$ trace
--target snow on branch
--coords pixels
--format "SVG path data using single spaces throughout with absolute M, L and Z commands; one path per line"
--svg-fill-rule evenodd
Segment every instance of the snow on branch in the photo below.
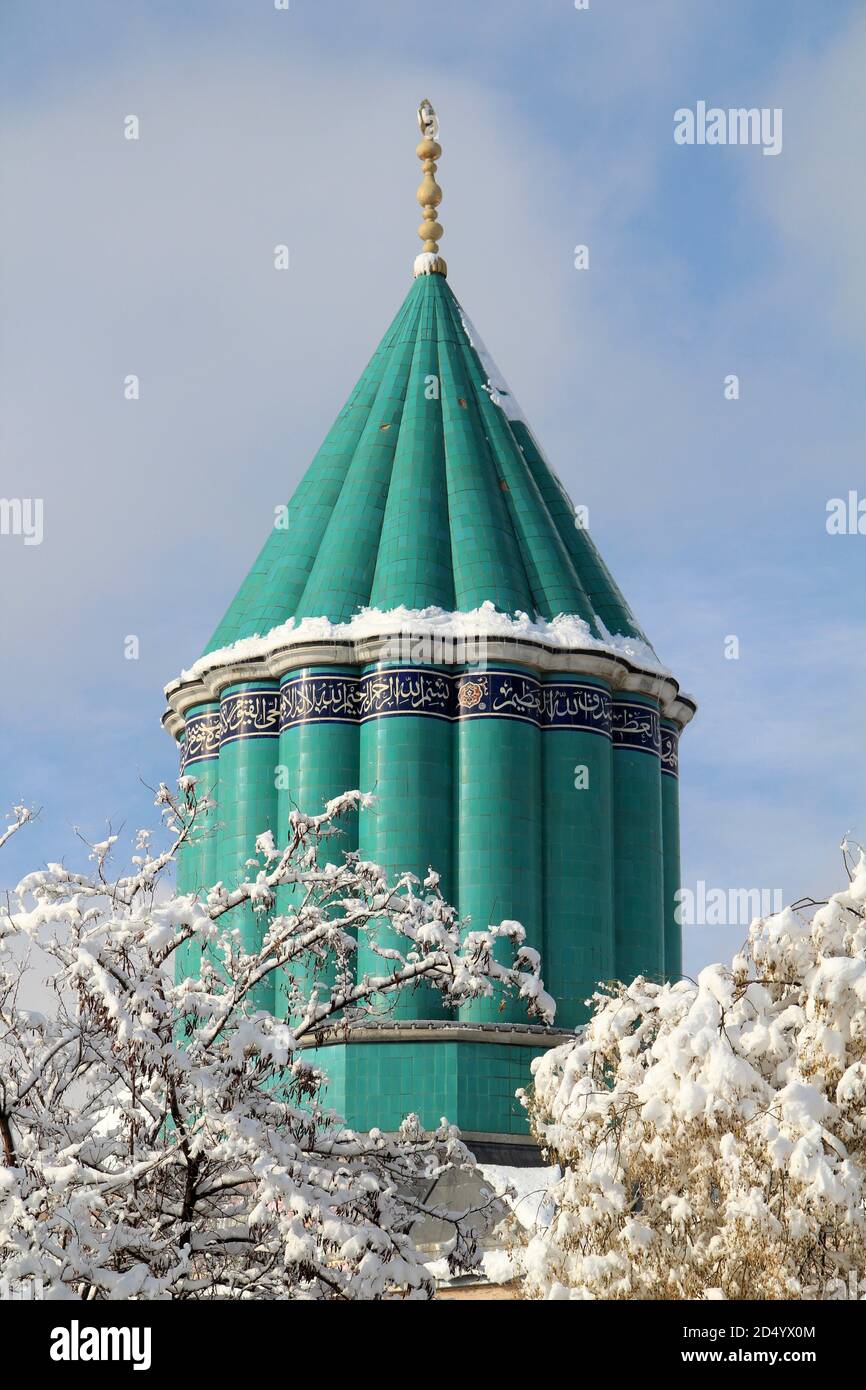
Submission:
M 411 1239 L 415 1222 L 434 1215 L 454 1230 L 448 1257 L 452 1270 L 472 1267 L 477 1258 L 478 1212 L 441 1212 L 426 1195 L 445 1166 L 470 1166 L 471 1156 L 446 1121 L 430 1134 L 410 1115 L 396 1135 L 352 1133 L 324 1104 L 322 1054 L 312 1048 L 328 1025 L 379 1017 L 405 988 L 434 987 L 450 1005 L 505 990 L 525 1000 L 528 1013 L 550 1021 L 554 1008 L 541 980 L 539 959 L 514 921 L 469 931 L 441 894 L 433 871 L 422 881 L 407 873 L 390 883 L 381 868 L 347 853 L 338 864 L 322 855 L 340 817 L 370 801 L 356 790 L 338 798 L 319 815 L 291 814 L 285 847 L 260 836 L 249 878 L 232 888 L 218 882 L 204 898 L 168 892 L 163 875 L 183 846 L 203 832 L 208 803 L 197 799 L 195 778 L 184 777 L 177 796 L 162 785 L 156 794 L 169 844 L 159 853 L 141 831 L 129 871 L 110 877 L 116 837 L 88 846 L 92 868 L 82 873 L 57 862 L 24 877 L 5 913 L 0 953 L 0 1260 L 9 1280 L 39 1274 L 48 1295 L 87 1298 L 240 1298 L 359 1299 L 431 1297 L 433 1281 Z M 53 961 L 56 1006 L 50 1017 L 23 1008 L 18 1003 L 28 955 L 12 948 L 16 941 L 35 944 Z M 262 945 L 246 950 L 237 923 L 238 910 L 261 917 Z M 377 966 L 357 972 L 359 939 Z M 265 983 L 273 984 L 274 1010 L 256 1004 Z M 499 960 L 503 940 L 511 946 L 511 964 Z
M 752 924 L 746 948 L 728 965 L 708 965 L 697 978 L 659 986 L 642 978 L 595 996 L 593 1017 L 577 1039 L 552 1050 L 534 1064 L 534 1089 L 524 1097 L 536 1138 L 563 1175 L 550 1192 L 551 1208 L 521 1254 L 528 1296 L 555 1298 L 660 1299 L 821 1299 L 866 1295 L 866 862 L 845 858 L 851 882 L 807 919 L 793 907 Z
M 34 818 L 34 813 L 31 808 L 21 805 L 12 807 L 12 814 L 13 818 L 0 833 L 0 848 L 24 825 Z

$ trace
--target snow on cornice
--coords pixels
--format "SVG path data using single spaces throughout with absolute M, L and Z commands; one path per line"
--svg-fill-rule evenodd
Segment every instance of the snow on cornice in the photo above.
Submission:
M 595 636 L 588 622 L 576 615 L 561 614 L 549 621 L 518 611 L 512 616 L 499 611 L 489 600 L 474 610 L 450 612 L 434 606 L 414 610 L 401 606 L 386 611 L 373 607 L 363 608 L 347 622 L 334 623 L 325 617 L 292 618 L 262 635 L 247 637 L 205 655 L 180 674 L 182 683 L 199 679 L 217 668 L 242 661 L 267 659 L 275 651 L 314 642 L 345 642 L 372 637 L 389 637 L 400 634 L 447 639 L 477 637 L 521 640 L 566 652 L 590 652 L 623 658 L 650 673 L 669 678 L 670 674 L 647 643 L 631 636 L 610 633 L 597 615 L 593 621 L 601 637 Z

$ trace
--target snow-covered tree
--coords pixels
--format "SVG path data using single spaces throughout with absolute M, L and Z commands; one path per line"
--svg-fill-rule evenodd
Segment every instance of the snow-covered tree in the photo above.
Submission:
M 324 864 L 322 850 L 340 815 L 370 800 L 355 791 L 337 799 L 319 817 L 292 813 L 284 850 L 263 835 L 249 880 L 230 892 L 217 884 L 204 901 L 172 893 L 163 876 L 185 841 L 200 831 L 207 802 L 197 800 L 194 779 L 183 778 L 179 798 L 162 786 L 157 797 L 170 837 L 158 854 L 142 832 L 129 872 L 110 877 L 114 838 L 92 847 L 93 871 L 81 874 L 57 863 L 24 878 L 0 920 L 0 1273 L 10 1280 L 40 1277 L 46 1297 L 367 1299 L 432 1296 L 432 1282 L 410 1238 L 415 1221 L 434 1214 L 452 1221 L 451 1266 L 470 1267 L 478 1255 L 466 1213 L 444 1213 L 423 1196 L 444 1166 L 469 1164 L 471 1157 L 446 1122 L 431 1135 L 410 1115 L 397 1135 L 352 1133 L 323 1105 L 323 1073 L 306 1046 L 337 1019 L 348 1023 L 421 983 L 437 988 L 450 1005 L 503 988 L 520 994 L 531 1013 L 549 1019 L 553 1007 L 541 984 L 538 959 L 516 922 L 469 932 L 441 896 L 436 874 L 389 883 L 380 869 L 349 854 Z M 259 950 L 246 952 L 227 914 L 243 904 L 261 913 L 265 934 Z M 53 1008 L 41 1014 L 23 1007 L 21 991 L 49 958 Z M 273 973 L 288 985 L 287 1017 L 256 1008 L 256 988 Z M 359 937 L 380 956 L 381 972 L 355 977 Z M 200 962 L 189 977 L 175 984 L 174 955 L 199 949 Z M 276 912 L 276 889 L 291 884 L 292 909 Z M 513 965 L 495 959 L 503 939 L 513 947 Z M 16 807 L 9 834 L 26 822 L 29 813 Z
M 535 1062 L 533 1091 L 524 1097 L 535 1135 L 562 1175 L 551 1191 L 552 1210 L 521 1253 L 528 1297 L 631 1299 L 816 1299 L 864 1296 L 866 1287 L 866 864 L 845 854 L 850 885 L 817 909 L 809 922 L 796 907 L 752 924 L 746 947 L 729 966 L 711 965 L 692 981 L 660 985 L 641 979 L 595 996 L 593 1017 L 582 1034 Z

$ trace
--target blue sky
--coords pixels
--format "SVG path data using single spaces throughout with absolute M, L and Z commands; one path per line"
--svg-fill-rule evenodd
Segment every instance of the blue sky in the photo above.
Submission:
M 865 133 L 866 11 L 843 0 L 737 0 L 722 7 L 681 0 L 593 0 L 585 13 L 566 0 L 487 4 L 293 0 L 286 14 L 266 0 L 37 5 L 6 0 L 0 19 L 0 117 L 4 258 L 0 275 L 3 495 L 45 498 L 45 540 L 39 547 L 0 536 L 0 644 L 5 660 L 0 706 L 0 803 L 23 799 L 43 808 L 38 822 L 3 851 L 4 883 L 44 860 L 79 854 L 73 826 L 98 839 L 106 828 L 154 823 L 147 786 L 173 775 L 174 750 L 159 724 L 163 684 L 197 656 L 259 547 L 277 504 L 287 499 L 407 289 L 416 240 L 414 108 L 426 94 L 441 113 L 444 248 L 452 284 L 510 382 L 655 646 L 702 708 L 682 742 L 683 883 L 781 889 L 788 900 L 838 887 L 842 835 L 866 835 L 863 726 L 866 632 L 862 581 L 866 536 L 827 536 L 826 500 L 866 486 L 863 461 L 866 201 L 861 172 Z M 674 145 L 673 111 L 697 104 L 783 108 L 783 152 Z M 734 947 L 742 933 L 693 928 L 685 939 L 691 967 Z M 274 275 L 274 243 L 291 246 L 291 273 Z M 141 400 L 123 401 L 123 377 L 141 376 Z M 140 116 L 141 141 L 123 140 L 123 117 Z M 590 270 L 574 271 L 574 244 L 590 245 Z M 726 374 L 740 376 L 740 400 L 723 399 Z M 139 637 L 140 659 L 124 659 L 126 635 Z M 739 637 L 740 660 L 724 659 L 727 635 Z

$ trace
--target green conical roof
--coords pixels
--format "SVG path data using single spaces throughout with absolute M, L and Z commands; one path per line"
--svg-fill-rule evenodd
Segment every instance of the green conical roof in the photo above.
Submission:
M 471 611 L 490 601 L 501 612 L 551 620 L 559 614 L 578 614 L 603 637 L 598 618 L 610 633 L 646 639 L 586 531 L 576 525 L 574 507 L 548 464 L 442 274 L 420 274 L 289 503 L 287 525 L 274 529 L 206 648 L 207 653 L 246 637 L 262 635 L 290 618 L 323 617 L 345 623 L 362 607 Z

